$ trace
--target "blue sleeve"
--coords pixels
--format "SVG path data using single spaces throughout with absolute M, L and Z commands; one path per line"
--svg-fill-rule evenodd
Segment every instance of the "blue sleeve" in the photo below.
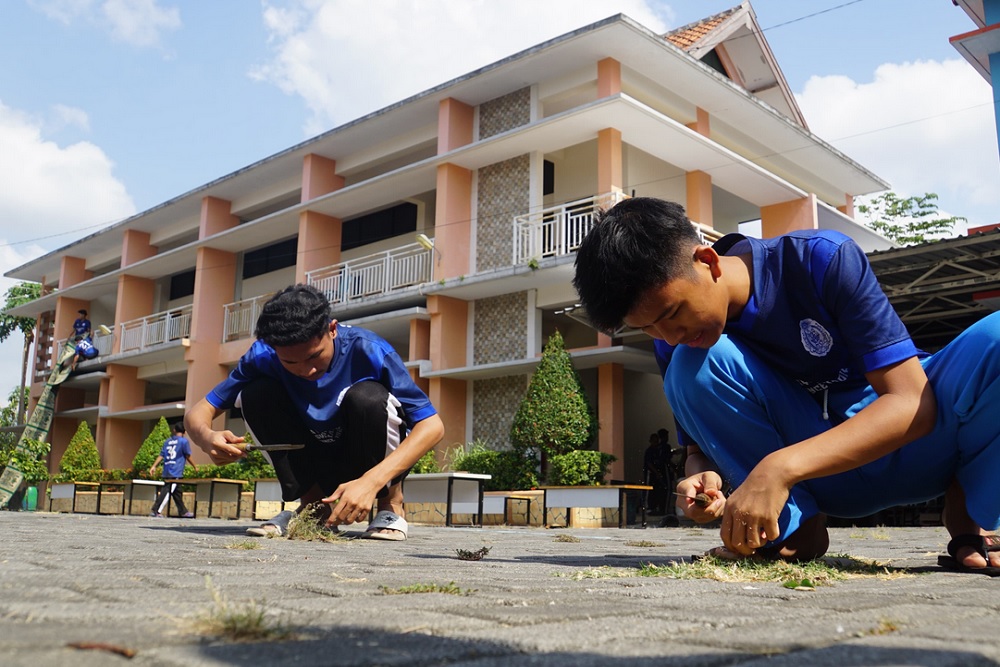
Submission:
M 865 373 L 885 367 L 920 354 L 904 325 L 881 288 L 862 249 L 848 238 L 836 248 L 822 277 L 821 297 L 839 326 L 851 356 L 863 369 Z
M 181 443 L 181 457 L 183 458 L 192 457 L 192 452 L 189 440 L 185 437 L 180 437 L 179 439 Z
M 414 382 L 398 354 L 390 347 L 384 356 L 380 381 L 400 402 L 405 412 L 407 424 L 411 428 L 417 423 L 436 414 L 436 410 L 426 395 Z
M 216 409 L 228 409 L 234 407 L 238 395 L 249 382 L 262 375 L 259 365 L 260 357 L 257 347 L 258 343 L 254 344 L 241 358 L 236 367 L 230 372 L 229 376 L 209 392 L 205 399 Z

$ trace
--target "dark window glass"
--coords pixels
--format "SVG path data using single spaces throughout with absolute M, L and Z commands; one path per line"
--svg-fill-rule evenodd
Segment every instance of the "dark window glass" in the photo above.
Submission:
M 242 277 L 246 279 L 250 278 L 291 266 L 296 265 L 297 249 L 297 238 L 292 238 L 244 254 Z
M 555 188 L 555 167 L 554 163 L 547 160 L 543 161 L 543 195 L 549 195 L 554 194 Z
M 341 246 L 343 251 L 389 238 L 416 231 L 417 215 L 417 205 L 407 202 L 393 207 L 343 222 Z
M 194 292 L 195 270 L 190 270 L 170 277 L 169 299 L 173 300 L 192 295 Z
M 713 49 L 704 55 L 701 59 L 702 62 L 708 65 L 720 73 L 727 78 L 730 78 L 723 65 L 715 49 Z

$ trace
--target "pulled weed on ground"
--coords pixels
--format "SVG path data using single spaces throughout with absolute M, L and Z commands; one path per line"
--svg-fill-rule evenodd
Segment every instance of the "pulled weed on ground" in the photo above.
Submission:
M 321 523 L 315 508 L 311 506 L 305 508 L 292 519 L 289 523 L 286 535 L 289 540 L 332 542 L 340 542 L 348 540 Z
M 581 541 L 578 537 L 568 534 L 561 534 L 555 537 L 555 542 L 572 543 L 578 543 Z
M 259 541 L 247 539 L 233 542 L 226 544 L 225 548 L 229 549 L 246 550 L 254 550 L 263 548 Z

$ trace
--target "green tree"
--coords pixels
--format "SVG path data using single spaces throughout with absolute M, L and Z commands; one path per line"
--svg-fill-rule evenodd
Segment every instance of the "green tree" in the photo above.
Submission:
M 966 218 L 959 216 L 939 217 L 937 207 L 938 194 L 928 193 L 922 196 L 902 198 L 890 190 L 874 198 L 866 204 L 861 204 L 857 208 L 867 219 L 864 224 L 899 245 L 914 245 L 953 234 L 953 227 L 960 222 L 965 222 Z
M 561 334 L 557 330 L 547 341 L 539 364 L 532 376 L 526 394 L 515 415 L 510 434 L 511 442 L 516 452 L 536 451 L 540 454 L 544 475 L 547 457 L 587 447 L 595 438 L 597 430 L 597 421 L 564 344 Z
M 17 411 L 22 401 L 27 401 L 27 389 L 20 387 L 14 387 L 9 394 L 6 404 L 0 407 L 0 427 L 10 427 L 19 424 Z M 8 431 L 0 431 L 0 449 L 8 447 L 15 447 L 18 439 L 16 432 Z
M 88 425 L 85 421 L 81 421 L 76 432 L 72 438 L 58 466 L 63 479 L 75 481 L 81 481 L 83 476 L 89 477 L 93 476 L 93 471 L 100 470 L 101 466 L 100 456 L 93 436 Z
M 148 471 L 161 451 L 163 444 L 171 435 L 170 427 L 165 418 L 161 417 L 136 454 L 132 462 L 133 473 L 140 477 L 148 476 Z
M 4 341 L 15 332 L 20 331 L 24 339 L 22 354 L 22 368 L 20 386 L 22 390 L 18 395 L 19 399 L 16 415 L 18 424 L 24 424 L 27 404 L 23 391 L 27 384 L 28 359 L 31 347 L 34 341 L 34 330 L 36 322 L 34 318 L 23 317 L 8 315 L 7 311 L 15 307 L 37 299 L 41 296 L 41 287 L 40 283 L 20 282 L 9 288 L 5 295 L 5 302 L 0 315 L 0 342 Z

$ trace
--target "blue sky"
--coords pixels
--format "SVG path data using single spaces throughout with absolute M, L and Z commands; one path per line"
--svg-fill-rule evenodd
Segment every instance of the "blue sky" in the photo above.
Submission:
M 0 210 L 0 273 L 119 219 L 154 206 L 329 129 L 557 35 L 620 12 L 657 31 L 669 30 L 736 5 L 734 0 L 264 0 L 6 0 L 0 4 Z M 948 37 L 974 29 L 972 21 L 949 0 L 755 0 L 751 4 L 812 131 L 891 183 L 903 195 L 938 192 L 941 209 L 982 225 L 1000 220 L 1000 165 L 989 85 L 949 46 Z M 20 341 L 7 341 L 0 352 L 0 396 L 16 383 Z

